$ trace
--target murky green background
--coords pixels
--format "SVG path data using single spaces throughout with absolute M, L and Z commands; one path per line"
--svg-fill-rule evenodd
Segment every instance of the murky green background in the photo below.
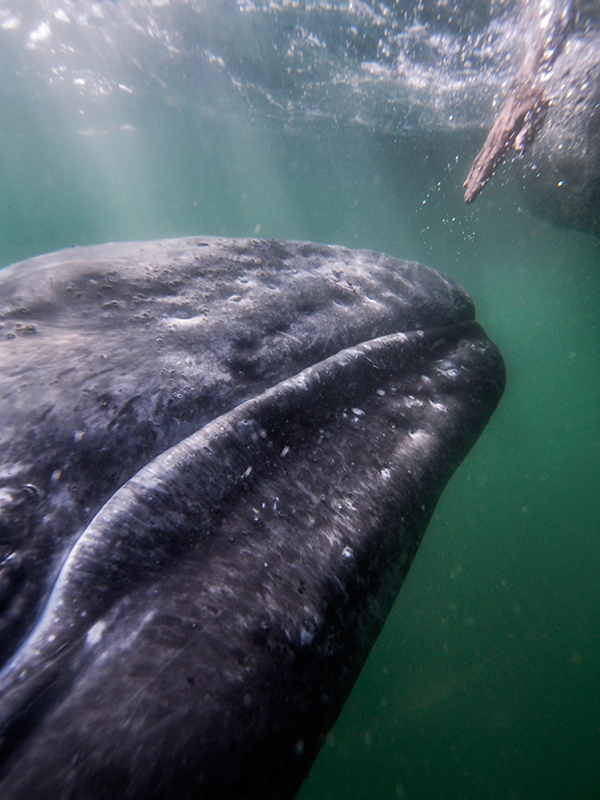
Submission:
M 221 114 L 218 107 L 200 111 L 184 104 L 146 101 L 133 128 L 112 109 L 110 119 L 95 117 L 87 134 L 80 108 L 58 104 L 55 98 L 30 96 L 4 86 L 0 114 L 0 265 L 69 245 L 198 234 L 295 238 L 382 250 L 399 257 L 418 259 L 449 274 L 472 293 L 480 320 L 505 355 L 508 373 L 507 393 L 491 423 L 446 490 L 398 601 L 349 701 L 300 795 L 301 800 L 591 800 L 600 790 L 600 240 L 551 227 L 522 210 L 513 165 L 503 168 L 473 207 L 463 206 L 460 186 L 479 141 L 396 139 L 363 127 L 324 122 L 300 128 L 251 124 L 242 114 Z

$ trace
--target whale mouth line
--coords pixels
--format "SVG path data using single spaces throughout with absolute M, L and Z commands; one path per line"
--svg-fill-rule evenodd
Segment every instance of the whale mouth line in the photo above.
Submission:
M 144 536 L 141 529 L 151 524 L 148 512 L 142 506 L 151 504 L 153 516 L 167 485 L 176 481 L 178 471 L 193 468 L 200 479 L 203 459 L 215 460 L 217 452 L 226 446 L 220 441 L 225 438 L 229 447 L 242 446 L 236 466 L 230 461 L 220 484 L 210 486 L 200 502 L 208 509 L 226 502 L 226 492 L 236 493 L 250 481 L 253 467 L 242 467 L 259 456 L 253 449 L 273 449 L 273 402 L 286 411 L 281 414 L 285 430 L 277 430 L 275 448 L 281 459 L 289 458 L 291 437 L 285 435 L 286 414 L 299 413 L 294 406 L 296 394 L 323 393 L 340 382 L 340 374 L 353 368 L 360 359 L 368 363 L 367 371 L 390 372 L 389 355 L 384 360 L 381 355 L 393 348 L 395 358 L 401 366 L 418 349 L 433 348 L 449 338 L 448 328 L 397 332 L 353 345 L 315 365 L 309 367 L 217 418 L 155 458 L 113 494 L 78 538 L 67 555 L 36 626 L 17 654 L 0 673 L 0 690 L 16 674 L 22 686 L 26 664 L 33 662 L 42 666 L 85 637 L 112 602 L 108 598 L 98 597 L 99 609 L 94 611 L 94 588 L 105 585 L 107 564 L 110 571 L 110 593 L 118 597 L 132 579 L 130 561 L 139 558 L 135 576 L 140 580 L 149 580 L 179 553 L 178 528 L 182 523 L 180 515 L 170 530 L 157 531 L 157 541 Z M 196 538 L 200 538 L 215 526 L 215 519 L 199 519 L 202 513 L 197 504 L 186 511 L 197 526 Z M 452 379 L 458 376 L 457 363 L 446 357 L 432 362 L 436 371 Z M 355 421 L 366 414 L 361 408 L 345 408 L 361 394 L 354 389 L 340 413 L 354 415 Z M 452 340 L 478 328 L 476 323 L 458 323 Z M 80 590 L 78 605 L 73 598 L 73 578 L 83 574 L 86 579 Z M 270 430 L 261 427 L 255 419 L 264 417 L 263 405 L 268 407 L 271 418 Z M 127 556 L 127 561 L 116 562 L 108 557 L 114 549 Z M 137 524 L 128 532 L 123 521 L 131 516 Z M 407 425 L 406 436 L 414 441 L 418 434 Z M 337 405 L 345 398 L 338 387 Z M 402 369 L 396 369 L 396 380 L 402 379 Z M 385 397 L 385 390 L 378 388 L 378 398 Z M 380 378 L 381 385 L 389 383 L 390 377 Z M 121 570 L 122 582 L 118 581 L 114 573 Z M 420 392 L 431 393 L 426 383 Z M 187 541 L 183 546 L 192 548 L 195 542 Z M 303 436 L 308 427 L 304 421 Z

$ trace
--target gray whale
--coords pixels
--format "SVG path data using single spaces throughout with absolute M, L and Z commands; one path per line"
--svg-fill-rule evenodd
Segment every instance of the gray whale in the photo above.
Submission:
M 0 271 L 0 539 L 3 559 L 0 569 L 0 795 L 13 800 L 43 798 L 293 798 L 341 709 L 406 575 L 441 491 L 486 424 L 504 390 L 504 367 L 500 354 L 476 322 L 472 301 L 454 282 L 426 267 L 375 253 L 307 243 L 193 238 L 73 248 L 26 261 Z

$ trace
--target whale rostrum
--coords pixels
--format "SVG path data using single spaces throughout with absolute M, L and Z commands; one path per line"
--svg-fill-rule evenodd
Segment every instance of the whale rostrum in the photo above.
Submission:
M 399 591 L 443 487 L 489 421 L 505 387 L 502 357 L 476 321 L 472 301 L 454 282 L 427 267 L 373 252 L 299 242 L 189 237 L 184 239 L 73 248 L 22 262 L 0 271 L 0 658 L 0 795 L 14 800 L 132 798 L 293 799 L 350 691 Z

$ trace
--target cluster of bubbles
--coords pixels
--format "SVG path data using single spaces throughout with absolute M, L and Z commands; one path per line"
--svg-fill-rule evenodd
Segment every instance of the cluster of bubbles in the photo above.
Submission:
M 0 9 L 1 67 L 6 87 L 30 80 L 39 94 L 58 92 L 81 104 L 138 103 L 148 99 L 226 113 L 250 113 L 257 120 L 274 118 L 286 124 L 325 119 L 362 124 L 381 131 L 452 130 L 486 126 L 493 115 L 492 103 L 503 83 L 510 80 L 525 38 L 517 23 L 519 8 L 516 0 L 430 0 L 379 2 L 375 0 L 106 0 L 32 0 L 28 4 L 11 0 Z

